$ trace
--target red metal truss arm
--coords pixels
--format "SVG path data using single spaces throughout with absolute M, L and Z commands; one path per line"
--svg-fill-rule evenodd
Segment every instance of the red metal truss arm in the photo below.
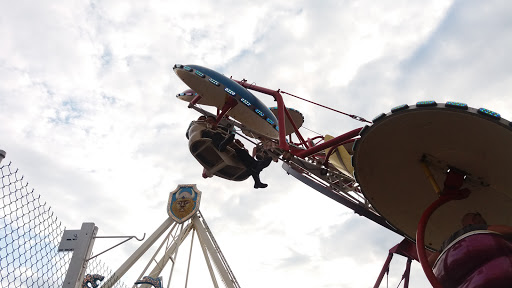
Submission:
M 285 121 L 281 121 L 285 119 L 285 107 L 284 102 L 282 96 L 279 92 L 279 90 L 273 90 L 266 88 L 247 83 L 247 81 L 239 81 L 232 79 L 237 83 L 246 88 L 262 93 L 273 96 L 277 103 L 278 117 L 279 139 L 279 148 L 285 150 L 289 150 L 289 146 L 286 141 L 285 128 Z

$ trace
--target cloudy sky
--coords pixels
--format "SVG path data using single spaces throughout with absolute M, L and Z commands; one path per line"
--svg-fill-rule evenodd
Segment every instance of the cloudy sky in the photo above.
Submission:
M 484 107 L 499 112 L 505 119 L 512 120 L 512 33 L 512 4 L 507 1 L 244 1 L 25 1 L 0 1 L 0 149 L 7 151 L 7 159 L 23 173 L 30 184 L 50 205 L 66 227 L 77 230 L 83 222 L 95 222 L 101 235 L 140 235 L 152 232 L 167 216 L 165 209 L 168 195 L 179 183 L 195 183 L 203 193 L 202 211 L 240 284 L 245 287 L 368 287 L 373 285 L 390 248 L 400 241 L 400 237 L 361 217 L 289 176 L 276 163 L 262 172 L 262 180 L 270 185 L 267 189 L 253 190 L 251 180 L 233 183 L 217 178 L 202 180 L 200 166 L 189 153 L 184 135 L 189 122 L 199 115 L 174 96 L 188 87 L 171 71 L 174 63 L 203 65 L 240 80 L 244 78 L 261 86 L 285 91 L 369 119 L 400 104 L 413 104 L 420 100 L 461 101 L 477 108 Z M 304 126 L 318 133 L 338 135 L 361 126 L 359 122 L 286 96 L 287 106 L 300 110 L 305 116 Z M 101 256 L 114 270 L 138 243 L 130 243 Z M 392 263 L 389 284 L 396 288 L 405 267 L 404 261 L 397 255 Z M 418 262 L 413 264 L 411 282 L 413 287 L 429 287 Z M 304 136 L 314 137 L 318 134 L 303 129 Z M 274 106 L 271 99 L 263 97 L 264 103 Z

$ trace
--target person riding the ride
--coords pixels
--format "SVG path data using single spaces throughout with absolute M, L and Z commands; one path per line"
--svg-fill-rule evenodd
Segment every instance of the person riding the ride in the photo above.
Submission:
M 220 152 L 224 152 L 229 145 L 234 151 L 238 159 L 249 171 L 254 181 L 254 188 L 266 188 L 269 184 L 262 183 L 260 179 L 260 173 L 264 168 L 268 167 L 272 160 L 272 158 L 267 154 L 261 155 L 258 160 L 253 158 L 240 140 L 236 139 L 234 132 L 221 125 L 217 125 L 215 118 L 210 116 L 206 117 L 204 116 L 200 116 L 197 121 L 205 122 L 208 129 L 204 129 L 201 133 L 201 137 L 211 139 L 214 147 Z M 214 176 L 205 169 L 202 174 L 205 179 Z M 189 131 L 196 121 L 192 121 L 186 133 L 187 139 L 189 139 Z

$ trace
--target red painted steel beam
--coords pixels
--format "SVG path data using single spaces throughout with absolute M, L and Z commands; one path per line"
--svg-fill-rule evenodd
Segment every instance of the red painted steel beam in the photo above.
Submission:
M 193 107 L 202 97 L 202 96 L 198 94 L 189 102 L 188 107 L 189 108 Z
M 429 263 L 427 255 L 426 255 L 424 239 L 426 226 L 430 217 L 433 213 L 437 209 L 444 204 L 450 201 L 456 199 L 447 195 L 443 195 L 435 201 L 425 210 L 420 219 L 417 230 L 416 235 L 416 247 L 418 255 L 419 260 L 426 276 L 429 281 L 434 288 L 443 288 L 436 277 L 432 270 L 432 268 Z
M 286 141 L 285 128 L 285 121 L 280 121 L 285 119 L 285 107 L 284 102 L 282 96 L 279 92 L 279 90 L 273 90 L 255 85 L 246 83 L 248 81 L 240 81 L 232 79 L 237 83 L 246 88 L 262 93 L 273 96 L 277 103 L 278 117 L 279 139 L 279 148 L 285 150 L 289 150 L 289 146 Z
M 380 273 L 374 286 L 374 288 L 379 288 L 380 285 L 385 274 L 385 273 L 389 271 L 389 266 L 393 256 L 393 252 L 389 252 L 388 256 L 384 264 Z
M 460 189 L 464 182 L 465 172 L 454 169 L 450 169 L 446 177 L 443 190 L 441 196 L 428 207 L 423 213 L 418 224 L 416 235 L 416 247 L 419 260 L 428 279 L 434 288 L 443 288 L 433 272 L 428 260 L 426 253 L 424 239 L 426 227 L 429 219 L 436 210 L 443 205 L 453 200 L 461 200 L 466 198 L 471 194 L 470 190 L 466 188 Z
M 358 136 L 362 128 L 358 128 L 353 130 L 334 138 L 330 140 L 315 146 L 306 150 L 300 150 L 292 151 L 293 154 L 298 157 L 303 158 L 307 157 L 328 148 L 337 146 L 342 144 L 343 142 Z
M 221 113 L 218 113 L 216 120 L 216 124 L 217 124 L 221 121 L 222 117 L 234 107 L 239 103 L 234 99 L 232 98 L 228 98 L 228 99 L 223 106 L 220 112 Z
M 391 249 L 389 251 L 393 253 L 398 254 L 407 258 L 410 258 L 419 261 L 416 249 L 416 243 L 415 243 L 410 240 L 406 238 L 404 238 L 399 244 L 395 246 Z
M 286 115 L 288 120 L 291 124 L 294 129 L 294 131 L 299 139 L 300 142 L 307 148 L 309 148 L 310 147 L 306 141 L 304 139 L 298 129 L 292 118 L 287 109 L 284 109 Z
M 455 200 L 459 200 L 467 198 L 471 192 L 467 189 L 460 189 L 462 190 L 452 191 L 441 196 L 428 207 L 423 213 L 418 224 L 416 235 L 416 246 L 418 257 L 425 274 L 430 282 L 434 288 L 443 288 L 434 274 L 430 265 L 428 261 L 428 257 L 425 250 L 425 244 L 424 239 L 426 227 L 429 219 L 432 214 L 440 207 L 446 203 Z
M 285 121 L 280 121 L 285 118 L 286 112 L 284 102 L 282 96 L 278 90 L 273 90 L 263 87 L 252 84 L 247 83 L 247 81 L 240 81 L 232 79 L 237 83 L 246 88 L 262 93 L 273 96 L 277 103 L 278 116 L 279 138 L 279 148 L 288 151 L 290 148 L 286 141 L 285 128 Z M 347 140 L 356 137 L 359 133 L 362 128 L 358 128 L 328 141 L 318 145 L 310 148 L 306 150 L 296 150 L 291 152 L 296 156 L 303 158 L 319 152 L 325 149 L 338 145 Z M 297 133 L 298 132 L 294 124 L 294 128 Z M 290 119 L 291 122 L 291 116 Z
M 404 288 L 408 288 L 409 286 L 410 271 L 412 259 L 410 258 L 409 257 L 406 264 L 406 268 L 403 276 L 404 282 Z

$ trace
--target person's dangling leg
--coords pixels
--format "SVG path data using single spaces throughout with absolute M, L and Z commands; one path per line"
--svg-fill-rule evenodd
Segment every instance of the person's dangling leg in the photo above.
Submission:
M 206 138 L 208 138 L 212 140 L 212 143 L 215 148 L 220 151 L 219 147 L 221 145 L 225 138 L 223 134 L 221 132 L 209 130 L 210 129 L 206 129 L 202 131 L 201 137 Z
M 236 154 L 238 159 L 243 163 L 246 168 L 254 170 L 254 169 L 256 165 L 256 160 L 250 155 L 246 149 L 242 148 L 235 148 L 234 150 Z
M 223 140 L 219 145 L 218 150 L 221 152 L 225 151 L 226 147 L 233 142 L 234 138 L 235 138 L 235 134 L 229 134 L 228 137 Z
M 260 172 L 265 168 L 269 166 L 272 161 L 272 158 L 270 156 L 266 156 L 262 159 L 264 160 L 256 161 L 255 168 L 256 171 Z
M 269 185 L 262 183 L 260 179 L 259 174 L 261 170 L 257 170 L 257 161 L 251 156 L 250 155 L 246 149 L 241 148 L 237 148 L 236 147 L 235 152 L 238 158 L 251 173 L 251 175 L 254 181 L 254 188 L 258 189 L 259 188 L 265 188 Z
M 254 188 L 256 189 L 261 188 L 265 188 L 269 185 L 268 184 L 262 183 L 259 176 L 259 172 L 252 171 L 254 172 L 251 175 L 254 181 Z

